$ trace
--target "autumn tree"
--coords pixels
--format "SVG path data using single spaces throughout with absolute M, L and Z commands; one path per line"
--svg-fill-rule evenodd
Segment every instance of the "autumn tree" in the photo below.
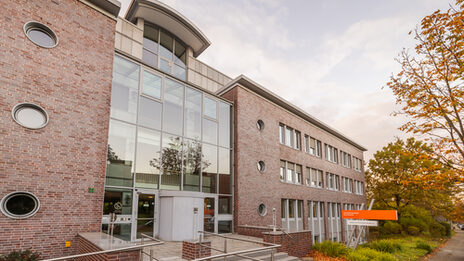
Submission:
M 464 169 L 464 125 L 463 121 L 464 97 L 464 0 L 457 0 L 455 6 L 444 12 L 439 10 L 430 15 L 423 18 L 419 26 L 412 33 L 417 43 L 412 53 L 405 49 L 400 53 L 397 60 L 401 66 L 401 70 L 397 75 L 393 75 L 387 85 L 393 92 L 396 97 L 397 103 L 402 105 L 402 110 L 394 114 L 406 115 L 409 121 L 401 127 L 402 130 L 419 135 L 424 134 L 429 141 L 434 145 L 436 154 L 459 169 Z
M 457 178 L 457 173 L 455 169 L 443 164 L 437 159 L 433 153 L 433 149 L 422 141 L 418 141 L 413 138 L 410 138 L 405 141 L 398 139 L 394 142 L 390 143 L 381 150 L 376 152 L 373 159 L 370 160 L 368 165 L 369 169 L 366 173 L 366 180 L 368 191 L 368 197 L 375 199 L 378 206 L 384 209 L 394 209 L 398 211 L 400 218 L 402 208 L 409 205 L 415 205 L 428 209 L 435 216 L 447 216 L 453 206 L 451 198 L 456 191 L 455 183 Z

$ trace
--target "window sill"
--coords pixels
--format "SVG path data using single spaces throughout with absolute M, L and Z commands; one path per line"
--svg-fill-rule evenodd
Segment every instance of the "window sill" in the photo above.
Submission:
M 283 146 L 294 150 L 302 152 L 300 151 L 302 151 L 300 147 L 300 149 L 284 144 L 279 142 L 281 146 L 282 144 Z

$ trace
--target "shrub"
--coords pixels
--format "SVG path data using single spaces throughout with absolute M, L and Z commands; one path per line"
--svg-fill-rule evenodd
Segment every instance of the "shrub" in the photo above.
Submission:
M 408 234 L 413 235 L 418 235 L 420 233 L 420 229 L 417 227 L 413 226 L 409 226 L 408 228 L 407 226 L 407 230 Z
M 313 249 L 326 255 L 332 257 L 340 257 L 346 255 L 348 252 L 348 248 L 343 244 L 337 242 L 325 241 L 321 243 L 316 243 L 313 248 Z
M 6 255 L 0 256 L 0 261 L 38 261 L 40 257 L 38 253 L 33 252 L 30 250 L 27 250 L 23 251 L 13 251 Z
M 397 259 L 392 255 L 388 253 L 385 253 L 381 252 L 368 248 L 360 248 L 352 252 L 347 255 L 347 259 L 350 261 L 365 261 L 367 260 L 372 261 L 370 260 L 377 261 L 397 261 Z
M 347 260 L 352 261 L 368 261 L 372 260 L 368 257 L 362 254 L 357 251 L 352 251 L 354 252 L 350 252 L 347 256 Z
M 433 251 L 433 247 L 429 244 L 421 240 L 420 240 L 416 242 L 416 248 L 421 249 L 423 249 L 427 251 L 427 254 L 432 252 Z
M 429 229 L 432 237 L 442 237 L 446 235 L 446 228 L 440 224 L 436 222 L 435 222 L 431 224 L 430 225 Z
M 384 233 L 389 234 L 400 234 L 401 232 L 402 226 L 396 222 L 388 221 L 383 225 L 384 231 Z
M 373 242 L 366 244 L 366 247 L 379 251 L 383 252 L 392 253 L 402 250 L 402 247 L 400 243 L 396 241 L 392 240 L 385 239 L 383 240 L 373 241 Z
M 447 237 L 451 237 L 452 233 L 452 231 L 451 224 L 447 222 L 441 221 L 443 222 L 439 222 L 444 228 L 445 226 L 445 233 L 446 231 L 445 236 Z

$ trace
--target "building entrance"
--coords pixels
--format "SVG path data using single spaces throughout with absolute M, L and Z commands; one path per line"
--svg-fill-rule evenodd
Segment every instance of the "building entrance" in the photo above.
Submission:
M 136 234 L 136 239 L 140 239 L 142 237 L 141 234 L 143 234 L 154 237 L 157 233 L 157 219 L 155 215 L 156 212 L 155 209 L 156 194 L 145 193 L 137 193 L 136 200 L 136 207 L 135 211 L 136 211 L 135 215 L 136 219 L 135 219 L 134 223 Z

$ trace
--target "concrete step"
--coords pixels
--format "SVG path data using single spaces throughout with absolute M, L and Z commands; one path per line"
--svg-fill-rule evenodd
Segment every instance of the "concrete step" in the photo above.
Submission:
M 259 252 L 243 254 L 245 256 L 251 257 L 257 259 L 265 261 L 271 261 L 271 256 L 270 251 L 261 251 Z M 284 252 L 279 252 L 274 254 L 274 261 L 295 261 L 300 260 L 297 258 L 292 256 L 288 256 L 288 254 Z M 231 256 L 226 259 L 226 261 L 245 261 L 245 260 L 249 261 L 250 259 L 238 256 Z M 225 260 L 222 258 L 218 259 L 213 260 L 216 261 Z

